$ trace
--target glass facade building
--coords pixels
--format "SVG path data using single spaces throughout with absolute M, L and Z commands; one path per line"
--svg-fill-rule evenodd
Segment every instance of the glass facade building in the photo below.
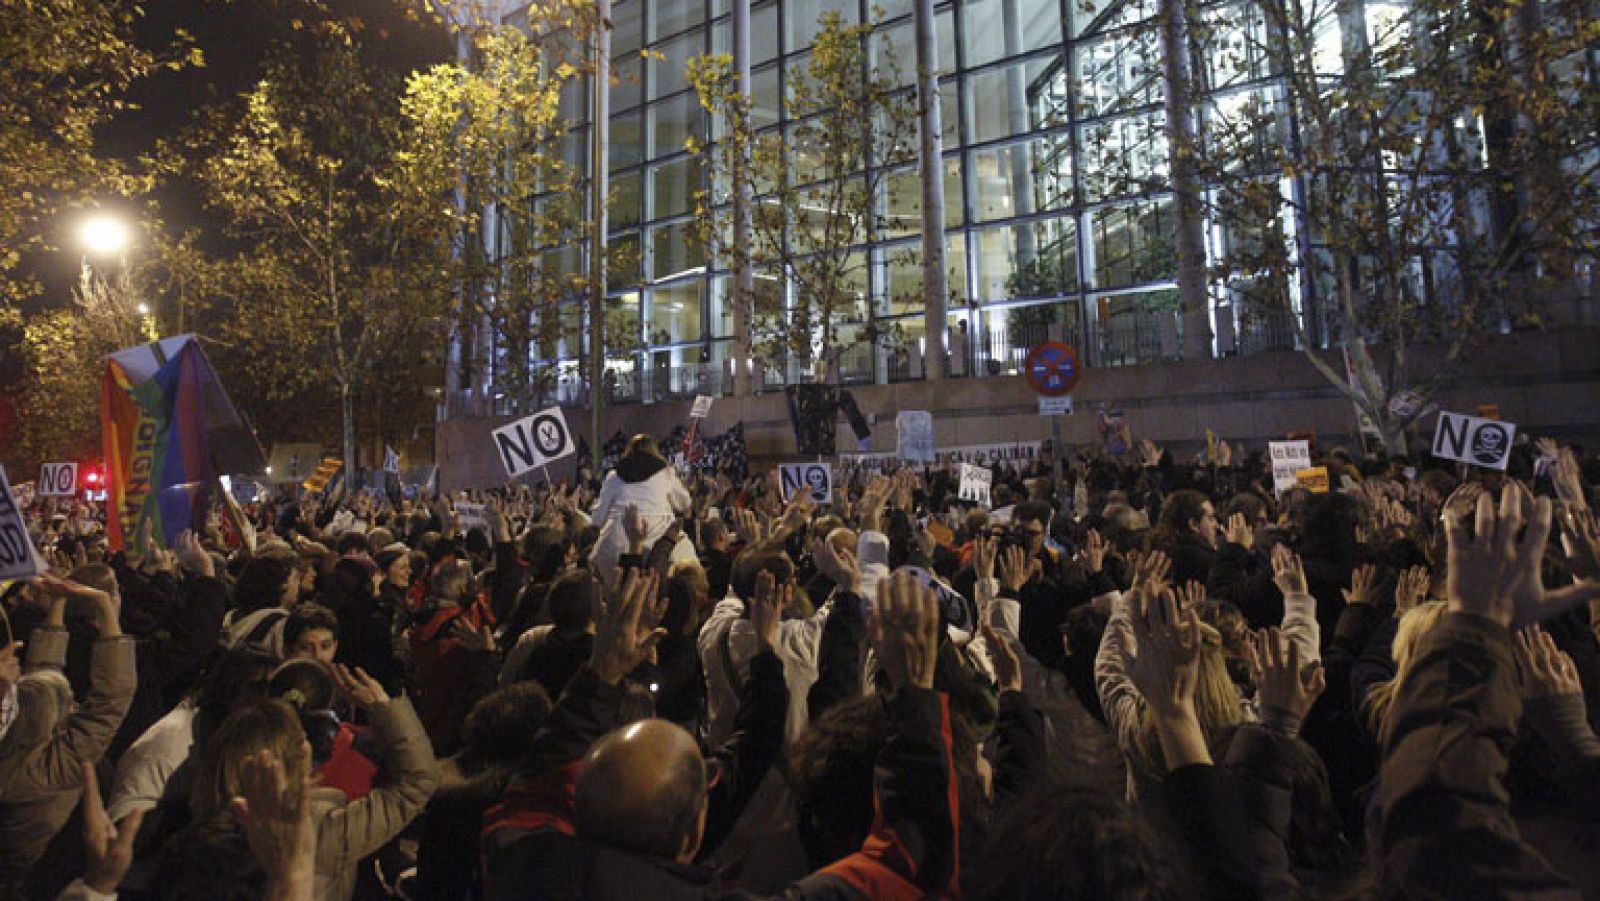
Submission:
M 951 375 L 965 377 L 1014 373 L 1029 347 L 1050 337 L 1073 342 L 1091 366 L 1131 365 L 1176 357 L 1179 352 L 1173 200 L 1164 189 L 1168 157 L 1155 0 L 1116 0 L 1091 6 L 1079 0 L 948 0 L 935 6 L 940 74 Z M 686 139 L 715 140 L 713 119 L 701 108 L 684 68 L 696 54 L 732 52 L 732 4 L 750 3 L 753 116 L 758 128 L 785 129 L 785 83 L 804 65 L 823 13 L 836 12 L 848 23 L 883 13 L 871 53 L 893 47 L 910 94 L 916 65 L 910 0 L 619 0 L 613 4 L 609 242 L 629 259 L 609 272 L 612 324 L 614 349 L 608 349 L 608 391 L 618 402 L 732 392 L 733 319 L 726 262 L 708 256 L 689 234 L 695 196 L 709 176 L 704 164 L 685 150 Z M 838 373 L 845 384 L 883 383 L 922 376 L 921 217 L 917 170 L 911 166 L 888 174 L 880 204 L 882 226 L 866 246 L 855 316 L 839 329 L 845 344 L 870 332 L 895 335 L 893 343 L 860 341 L 844 350 Z M 1201 121 L 1251 97 L 1270 99 L 1278 88 L 1259 52 L 1264 24 L 1248 0 L 1203 6 L 1204 45 L 1196 69 Z M 1244 316 L 1224 285 L 1211 295 L 1215 353 L 1223 355 L 1294 346 L 1294 332 L 1281 311 Z M 560 372 L 556 399 L 578 403 L 583 391 L 581 342 L 566 339 L 548 364 Z M 568 145 L 572 164 L 587 168 L 587 83 L 573 82 L 564 113 L 575 125 Z M 754 389 L 771 389 L 799 376 L 780 361 L 757 361 Z M 549 264 L 583 267 L 583 248 L 552 249 Z M 1398 7 L 1368 0 L 1367 20 L 1392 20 Z M 581 323 L 584 300 L 574 297 L 562 320 Z M 1341 39 L 1335 19 L 1325 46 L 1337 59 Z M 1207 226 L 1208 245 L 1230 240 L 1221 227 Z M 768 275 L 757 291 L 785 290 Z M 1309 303 L 1309 287 L 1295 284 L 1294 296 Z

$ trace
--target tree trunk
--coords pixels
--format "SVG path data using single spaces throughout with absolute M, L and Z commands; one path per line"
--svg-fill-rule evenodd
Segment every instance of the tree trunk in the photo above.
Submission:
M 356 486 L 355 468 L 356 464 L 356 429 L 353 392 L 349 381 L 343 381 L 340 386 L 345 493 L 347 500 L 354 497 Z
M 1183 332 L 1182 355 L 1185 360 L 1210 359 L 1212 337 L 1207 289 L 1203 204 L 1195 154 L 1198 148 L 1191 95 L 1189 37 L 1186 0 L 1161 0 L 1161 16 L 1165 101 L 1164 106 L 1169 145 L 1169 170 L 1175 198 L 1175 241 L 1177 257 L 1177 279 Z

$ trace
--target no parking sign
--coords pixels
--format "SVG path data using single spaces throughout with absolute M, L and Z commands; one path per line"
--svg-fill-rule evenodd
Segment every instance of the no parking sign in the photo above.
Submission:
M 1028 354 L 1025 361 L 1025 376 L 1028 383 L 1035 392 L 1044 397 L 1061 397 L 1071 393 L 1081 377 L 1081 365 L 1073 348 L 1061 342 L 1047 341 L 1033 348 Z

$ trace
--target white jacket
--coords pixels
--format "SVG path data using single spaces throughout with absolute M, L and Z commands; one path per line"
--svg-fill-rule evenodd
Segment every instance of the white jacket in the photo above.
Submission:
M 637 506 L 647 527 L 646 551 L 666 534 L 676 516 L 689 510 L 692 504 L 691 497 L 672 468 L 666 467 L 640 482 L 626 482 L 614 472 L 607 475 L 592 514 L 593 522 L 600 526 L 600 533 L 591 557 L 591 562 L 596 572 L 610 584 L 619 557 L 627 551 L 627 540 L 621 521 L 628 506 Z M 674 550 L 673 560 L 694 560 L 695 556 L 692 544 L 681 540 Z

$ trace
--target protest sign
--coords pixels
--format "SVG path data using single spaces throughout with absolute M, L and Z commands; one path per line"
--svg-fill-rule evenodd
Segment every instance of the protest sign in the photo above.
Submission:
M 964 501 L 973 501 L 985 507 L 991 506 L 992 470 L 970 464 L 962 463 L 960 469 L 960 477 L 959 498 Z
M 933 418 L 931 413 L 923 411 L 902 411 L 897 415 L 896 424 L 898 435 L 897 454 L 900 459 L 912 462 L 931 463 L 935 461 L 935 448 Z
M 1312 493 L 1329 493 L 1331 489 L 1329 470 L 1325 467 L 1315 467 L 1299 470 L 1295 473 L 1296 483 Z
M 4 469 L 0 466 L 0 581 L 23 580 L 33 578 L 44 572 L 45 568 L 30 538 L 24 517 L 14 497 L 6 477 Z
M 1311 468 L 1310 445 L 1307 440 L 1269 442 L 1269 455 L 1272 469 L 1274 492 L 1279 495 L 1297 486 L 1296 472 Z
M 576 452 L 576 445 L 559 407 L 553 407 L 494 430 L 492 434 L 495 446 L 509 478 L 514 478 Z
M 700 395 L 695 398 L 692 406 L 690 416 L 691 419 L 703 419 L 708 416 L 713 404 L 714 399 L 710 396 Z
M 480 503 L 463 503 L 459 502 L 454 504 L 454 511 L 463 530 L 469 530 L 473 528 L 487 528 L 487 521 L 484 515 L 485 505 Z
M 1508 461 L 1516 431 L 1515 424 L 1477 417 L 1440 411 L 1431 448 L 1432 454 L 1437 457 L 1504 472 Z
M 954 468 L 963 463 L 972 463 L 992 467 L 1003 467 L 1013 470 L 1029 465 L 1039 458 L 1042 451 L 1042 441 L 966 445 L 936 449 L 934 464 L 942 468 Z M 891 471 L 903 461 L 894 453 L 839 454 L 840 470 L 864 470 L 874 472 Z
M 392 447 L 385 445 L 384 452 L 383 471 L 398 474 L 401 470 L 401 463 L 399 454 Z
M 812 501 L 817 504 L 831 503 L 833 498 L 832 489 L 833 479 L 830 465 L 826 463 L 799 463 L 780 466 L 780 485 L 785 502 L 791 499 L 796 491 L 805 490 L 810 492 Z
M 43 463 L 39 477 L 37 492 L 38 496 L 53 497 L 71 496 L 75 494 L 77 479 L 77 464 L 73 462 Z

